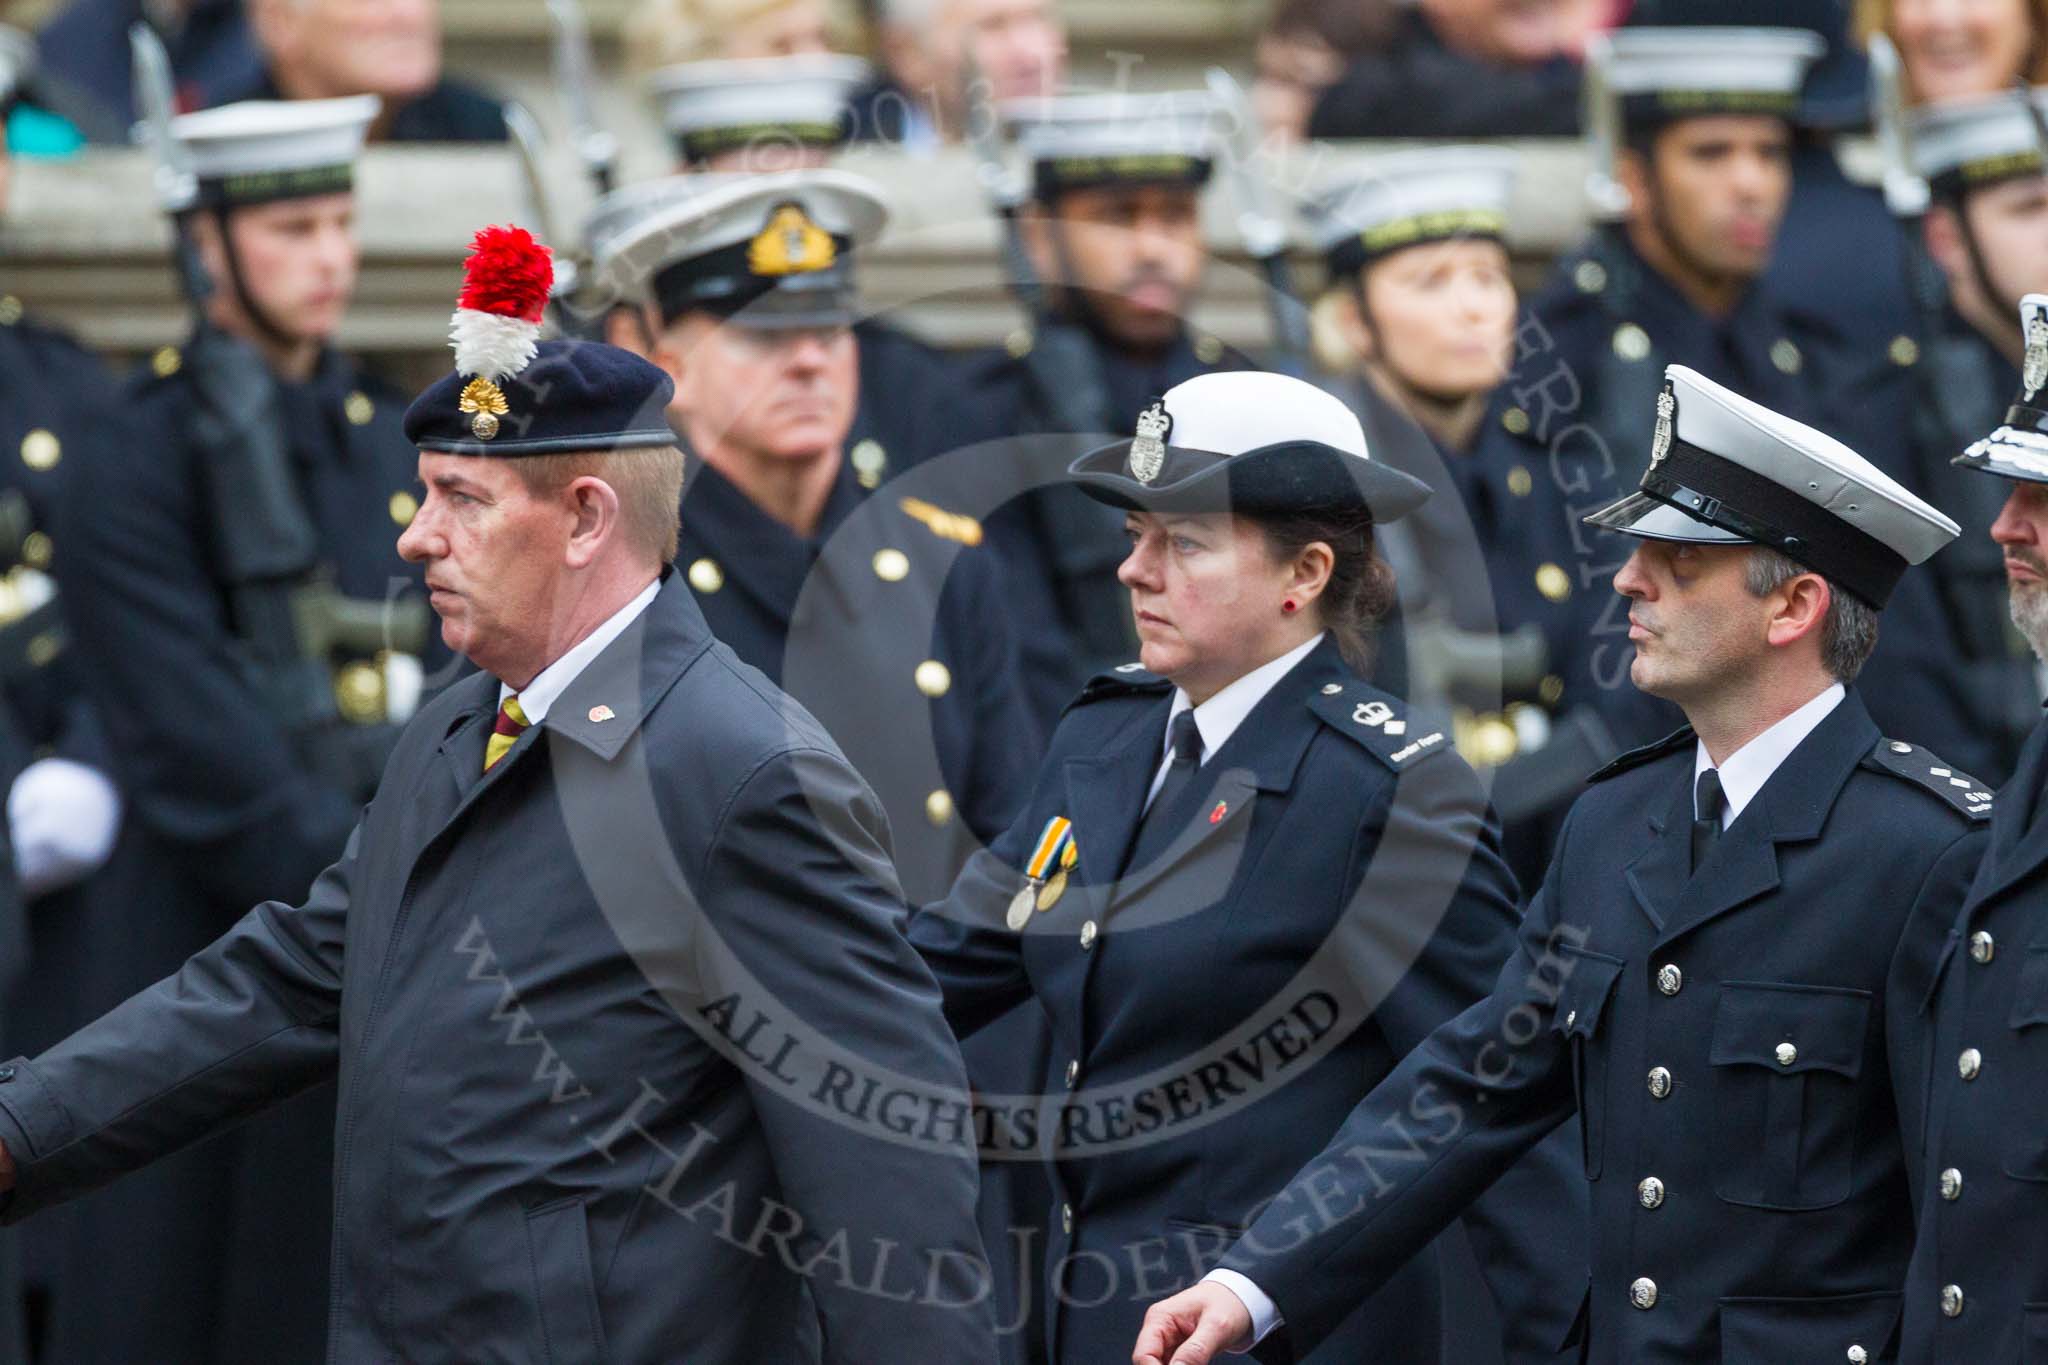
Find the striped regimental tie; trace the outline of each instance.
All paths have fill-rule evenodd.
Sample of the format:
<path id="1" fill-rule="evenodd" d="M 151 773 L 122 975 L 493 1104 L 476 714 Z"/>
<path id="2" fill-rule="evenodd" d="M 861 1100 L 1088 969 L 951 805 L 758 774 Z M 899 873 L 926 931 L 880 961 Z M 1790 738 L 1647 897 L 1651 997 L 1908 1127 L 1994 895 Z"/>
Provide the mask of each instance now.
<path id="1" fill-rule="evenodd" d="M 484 771 L 488 772 L 513 746 L 518 737 L 530 724 L 515 694 L 507 697 L 502 703 L 486 746 Z"/>

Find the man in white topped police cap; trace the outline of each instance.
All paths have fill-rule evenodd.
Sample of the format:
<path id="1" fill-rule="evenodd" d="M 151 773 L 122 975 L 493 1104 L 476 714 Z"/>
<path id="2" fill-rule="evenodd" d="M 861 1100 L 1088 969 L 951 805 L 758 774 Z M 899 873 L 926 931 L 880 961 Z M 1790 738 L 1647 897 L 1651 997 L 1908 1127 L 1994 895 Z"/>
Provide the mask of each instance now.
<path id="1" fill-rule="evenodd" d="M 2029 736 L 2013 776 L 1999 791 L 1988 851 L 1959 913 L 1922 924 L 1924 974 L 1893 1000 L 1893 1028 L 1924 1039 L 1928 1071 L 1926 1112 L 1905 1111 L 1907 1132 L 1925 1143 L 1918 1174 L 1918 1237 L 1906 1281 L 1901 1365 L 1942 1365 L 1955 1361 L 2023 1360 L 2041 1341 L 2048 1288 L 2048 971 L 2048 899 L 2048 810 L 2041 797 L 2048 780 L 2048 721 L 2040 721 Z M 2040 659 L 2048 659 L 2048 294 L 2028 294 L 2017 311 L 2025 344 L 2017 393 L 2001 424 L 1956 458 L 2007 497 L 1989 535 L 2002 552 L 2012 620 Z"/>
<path id="2" fill-rule="evenodd" d="M 1919 1045 L 1887 1037 L 1886 1009 L 1908 922 L 1952 915 L 1984 846 L 1992 794 L 1924 748 L 1880 735 L 1851 686 L 1893 584 L 1956 534 L 1954 524 L 1840 443 L 1674 365 L 1654 403 L 1650 462 L 1639 489 L 1592 518 L 1636 540 L 1613 586 L 1627 598 L 1634 684 L 1680 704 L 1690 725 L 1605 767 L 1568 817 L 1558 851 L 1490 997 L 1416 1047 L 1223 1259 L 1226 1277 L 1154 1307 L 1133 1357 L 1142 1365 L 1201 1365 L 1267 1331 L 1299 1352 L 1561 1120 L 1577 1112 L 1593 1216 L 1584 1359 L 1592 1363 L 1889 1359 L 1912 1234 L 1909 1170 L 1918 1137 L 1901 1131 Z"/>
<path id="3" fill-rule="evenodd" d="M 393 546 L 415 508 L 415 450 L 402 431 L 403 398 L 334 346 L 359 276 L 354 165 L 379 101 L 360 98 L 228 105 L 170 120 L 158 154 L 191 177 L 192 197 L 166 201 L 196 268 L 193 333 L 155 353 L 116 408 L 129 438 L 77 454 L 71 538 L 58 557 L 67 616 L 136 818 L 138 890 L 102 945 L 104 970 L 82 988 L 81 1010 L 95 1015 L 171 971 L 260 899 L 297 899 L 339 852 L 403 725 L 449 654 L 429 632 L 422 576 Z M 99 1301 L 52 1324 L 57 1358 L 77 1360 L 317 1359 L 323 1339 L 334 1093 L 322 1088 L 225 1139 L 181 1154 L 80 1211 L 82 1237 L 108 1252 L 96 1267 Z"/>

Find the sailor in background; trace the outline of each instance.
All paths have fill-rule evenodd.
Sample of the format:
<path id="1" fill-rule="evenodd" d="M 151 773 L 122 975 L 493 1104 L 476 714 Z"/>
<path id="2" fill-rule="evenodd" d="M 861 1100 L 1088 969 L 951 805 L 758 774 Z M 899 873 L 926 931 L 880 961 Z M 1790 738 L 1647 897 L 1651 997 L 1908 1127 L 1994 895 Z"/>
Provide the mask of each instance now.
<path id="1" fill-rule="evenodd" d="M 1340 400 L 1302 381 L 1270 373 L 1201 375 L 1136 413 L 1136 434 L 1075 461 L 1073 482 L 1125 518 L 1130 551 L 1118 571 L 1139 624 L 1141 658 L 1096 677 L 1064 715 L 1024 814 L 911 929 L 944 988 L 948 1018 L 963 1037 L 1020 1004 L 1044 1009 L 1057 1039 L 1043 1106 L 1018 1118 L 1014 1140 L 1042 1152 L 1059 1201 L 1044 1267 L 1050 1362 L 1091 1365 L 1128 1358 L 1148 1289 L 1196 1281 L 1367 1090 L 1432 1030 L 1476 1000 L 1513 947 L 1518 895 L 1478 782 L 1441 731 L 1364 679 L 1369 635 L 1394 599 L 1390 570 L 1376 552 L 1377 527 L 1412 513 L 1430 495 L 1426 485 L 1371 458 L 1358 420 Z M 1533 1155 L 1525 1183 L 1486 1203 L 1469 1223 L 1516 1361 L 1551 1360 L 1563 1345 L 1584 1284 L 1577 1175 L 1549 1149 Z M 1438 1263 L 1417 1244 L 1382 1294 L 1352 1297 L 1328 1343 L 1302 1362 L 1437 1361 L 1442 1349 Z"/>
<path id="2" fill-rule="evenodd" d="M 140 886 L 94 977 L 78 986 L 88 1011 L 104 1010 L 172 970 L 263 898 L 298 898 L 340 850 L 405 721 L 450 656 L 429 635 L 420 575 L 393 547 L 417 506 L 414 448 L 402 429 L 403 400 L 333 345 L 358 275 L 353 169 L 376 99 L 230 105 L 173 120 L 169 132 L 197 175 L 199 202 L 181 214 L 208 289 L 187 344 L 157 351 L 119 404 L 127 439 L 81 452 L 58 570 L 77 648 L 139 826 Z M 97 1249 L 98 1304 L 53 1324 L 56 1360 L 317 1359 L 323 1340 L 334 1092 L 325 1087 L 218 1142 L 180 1154 L 141 1177 L 117 1201 L 95 1200 L 81 1208 L 82 1236 Z"/>
<path id="3" fill-rule="evenodd" d="M 1540 878 L 1549 850 L 1542 814 L 1576 796 L 1588 774 L 1613 755 L 1605 724 L 1585 700 L 1567 710 L 1538 621 L 1543 615 L 1540 539 L 1530 531 L 1563 518 L 1566 498 L 1545 464 L 1479 438 L 1492 394 L 1513 364 L 1517 302 L 1505 240 L 1516 169 L 1513 155 L 1496 149 L 1453 147 L 1389 155 L 1319 186 L 1305 206 L 1314 244 L 1325 260 L 1331 286 L 1319 308 L 1356 360 L 1340 391 L 1360 414 L 1374 456 L 1447 491 L 1382 533 L 1383 547 L 1398 571 L 1402 616 L 1383 635 L 1377 680 L 1414 704 L 1444 710 L 1461 754 L 1490 780 L 1492 800 L 1502 819 L 1511 866 L 1527 885 Z M 1524 622 L 1518 631 L 1503 632 L 1502 621 Z"/>
<path id="4" fill-rule="evenodd" d="M 1153 398 L 1192 376 L 1245 365 L 1215 338 L 1188 325 L 1209 257 L 1200 209 L 1220 148 L 1215 104 L 1207 91 L 1045 97 L 1003 105 L 999 113 L 1030 173 L 1029 201 L 1017 213 L 1022 260 L 1013 260 L 1013 288 L 1037 301 L 1036 314 L 1001 347 L 967 358 L 964 384 L 979 436 L 991 440 L 1019 439 L 984 453 L 1014 466 L 1019 484 L 1033 490 L 990 519 L 990 536 L 1016 569 L 1012 609 L 1022 624 L 1029 691 L 1035 711 L 1048 726 L 1087 678 L 1128 658 L 1135 645 L 1127 595 L 1114 576 L 1125 549 L 1117 519 L 1064 482 L 1064 469 L 1073 458 L 1120 430 Z"/>
<path id="5" fill-rule="evenodd" d="M 1654 446 L 1638 490 L 1594 515 L 1638 546 L 1613 583 L 1629 604 L 1633 683 L 1682 704 L 1691 725 L 1606 767 L 1571 811 L 1555 858 L 1491 995 L 1412 1050 L 1223 1259 L 1222 1279 L 1153 1308 L 1133 1358 L 1142 1365 L 1206 1365 L 1225 1349 L 1274 1332 L 1296 1353 L 1310 1347 L 1557 1123 L 1577 1113 L 1592 1216 L 1585 1361 L 1592 1365 L 1698 1362 L 1882 1361 L 1890 1358 L 1912 1237 L 1911 1148 L 1899 1132 L 1914 1084 L 1885 1022 L 1894 965 L 1916 951 L 1909 925 L 1953 916 L 1984 849 L 1992 793 L 1921 746 L 1881 735 L 1851 686 L 1898 578 L 1955 536 L 1955 524 L 1842 444 L 1675 365 L 1654 402 Z M 1391 1140 L 1407 1132 L 1429 1159 L 1362 1165 L 1347 1155 Z M 1416 1101 L 1444 1107 L 1435 1119 L 1414 1123 Z M 1942 1360 L 2011 1359 L 1966 1352 Z"/>

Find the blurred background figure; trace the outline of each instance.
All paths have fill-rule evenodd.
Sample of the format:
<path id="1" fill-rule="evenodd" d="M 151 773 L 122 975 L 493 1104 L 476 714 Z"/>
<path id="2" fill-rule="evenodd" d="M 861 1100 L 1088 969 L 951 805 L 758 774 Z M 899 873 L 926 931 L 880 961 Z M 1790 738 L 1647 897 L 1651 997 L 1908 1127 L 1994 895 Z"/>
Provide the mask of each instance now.
<path id="1" fill-rule="evenodd" d="M 42 70 L 67 82 L 92 102 L 101 120 L 96 140 L 123 142 L 136 115 L 130 75 L 128 31 L 133 24 L 146 21 L 159 33 L 171 57 L 181 109 L 191 110 L 226 102 L 261 81 L 265 63 L 240 0 L 70 0 L 41 28 Z"/>
<path id="2" fill-rule="evenodd" d="M 122 442 L 83 452 L 64 522 L 72 542 L 57 562 L 69 620 L 138 823 L 138 865 L 119 933 L 101 938 L 95 974 L 77 983 L 81 1010 L 100 1012 L 159 979 L 266 898 L 295 902 L 341 850 L 400 730 L 448 654 L 428 628 L 419 570 L 399 559 L 394 541 L 415 511 L 415 450 L 402 431 L 403 397 L 364 373 L 333 344 L 359 278 L 353 167 L 378 101 L 357 98 L 249 103 L 185 115 L 168 125 L 198 180 L 198 203 L 178 215 L 197 275 L 185 281 L 197 319 L 183 347 L 162 347 L 115 405 L 135 433 Z M 322 1086 L 224 1137 L 187 1150 L 80 1206 L 79 1243 L 92 1248 L 92 1296 L 61 1296 L 50 1336 L 50 1360 L 191 1362 L 319 1359 L 325 1338 L 334 1090 Z"/>
<path id="3" fill-rule="evenodd" d="M 1257 41 L 1254 57 L 1253 105 L 1264 133 L 1285 143 L 1298 142 L 1307 136 L 1311 115 L 1324 93 L 1341 78 L 1353 59 L 1365 51 L 1385 48 L 1398 28 L 1399 11 L 1392 5 L 1366 0 L 1281 0 Z"/>
<path id="4" fill-rule="evenodd" d="M 1614 18 L 1614 0 L 1415 0 L 1411 7 L 1386 0 L 1360 0 L 1361 5 L 1392 13 L 1374 20 L 1387 36 L 1355 57 L 1343 75 L 1321 95 L 1308 122 L 1309 135 L 1320 138 L 1524 136 L 1573 133 L 1579 122 L 1579 61 L 1586 39 Z"/>
<path id="5" fill-rule="evenodd" d="M 1908 101 L 1918 102 L 1992 93 L 2022 82 L 2029 84 L 2048 82 L 2048 0 L 1854 0 L 1854 23 L 1858 39 L 1865 41 L 1878 32 L 1887 35 L 1897 47 L 1906 74 Z"/>
<path id="6" fill-rule="evenodd" d="M 970 119 L 988 119 L 993 105 L 1059 92 L 1067 82 L 1068 35 L 1057 0 L 879 0 L 874 41 L 882 72 L 854 104 L 854 134 L 857 140 L 890 142 L 916 151 L 961 141 L 970 134 Z"/>
<path id="7" fill-rule="evenodd" d="M 856 36 L 842 0 L 641 0 L 627 15 L 622 34 L 627 75 L 638 77 L 675 64 L 717 60 L 798 56 L 851 50 Z"/>
<path id="8" fill-rule="evenodd" d="M 501 141 L 507 136 L 499 101 L 466 84 L 443 76 L 440 0 L 247 0 L 249 20 L 263 54 L 264 72 L 253 84 L 230 92 L 230 100 L 320 99 L 369 94 L 379 96 L 383 106 L 369 133 L 376 141 Z"/>
<path id="9" fill-rule="evenodd" d="M 0 292 L 0 783 L 6 786 L 4 840 L 0 840 L 0 1047 L 41 1050 L 86 1021 L 80 987 L 137 903 L 120 895 L 119 872 L 97 876 L 115 855 L 124 813 L 107 738 L 84 688 L 81 662 L 64 627 L 53 567 L 58 544 L 70 538 L 59 520 L 64 490 L 95 450 L 120 441 L 113 379 L 95 356 L 67 335 L 31 319 L 18 296 Z M 24 1361 L 52 1311 L 91 1284 L 91 1257 L 74 1235 L 75 1218 L 66 1217 L 44 1234 L 0 1233 L 0 1360 Z M 35 43 L 19 30 L 0 26 L 0 183 L 0 222 L 6 217 L 11 140 L 35 70 Z"/>
<path id="10" fill-rule="evenodd" d="M 1016 486 L 1032 489 L 990 518 L 990 533 L 1018 573 L 1010 607 L 1022 624 L 1027 688 L 1037 715 L 1048 726 L 1090 676 L 1129 658 L 1136 642 L 1127 593 L 1115 577 L 1128 548 L 1120 517 L 1064 482 L 1066 463 L 1110 434 L 1127 429 L 1153 397 L 1198 374 L 1247 363 L 1188 322 L 1209 262 L 1200 206 L 1219 154 L 1213 102 L 1203 90 L 1153 94 L 1064 96 L 1005 106 L 1004 119 L 1015 129 L 1031 179 L 1029 199 L 1017 216 L 1019 258 L 1012 261 L 1014 291 L 1037 305 L 1031 328 L 965 361 L 967 398 L 981 439 L 1020 437 L 1004 453 L 1021 462 Z"/>

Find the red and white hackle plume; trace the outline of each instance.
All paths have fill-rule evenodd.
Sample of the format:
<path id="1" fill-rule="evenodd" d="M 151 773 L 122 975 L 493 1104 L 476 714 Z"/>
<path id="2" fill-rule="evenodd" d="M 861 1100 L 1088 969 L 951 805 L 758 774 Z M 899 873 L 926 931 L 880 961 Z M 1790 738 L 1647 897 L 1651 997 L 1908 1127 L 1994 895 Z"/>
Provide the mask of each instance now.
<path id="1" fill-rule="evenodd" d="M 451 337 L 458 374 L 475 376 L 460 395 L 459 410 L 472 415 L 471 429 L 480 440 L 492 440 L 510 406 L 500 385 L 523 371 L 535 358 L 544 310 L 553 282 L 551 252 L 523 228 L 492 226 L 478 231 L 465 264 L 465 279 L 451 323 Z"/>

